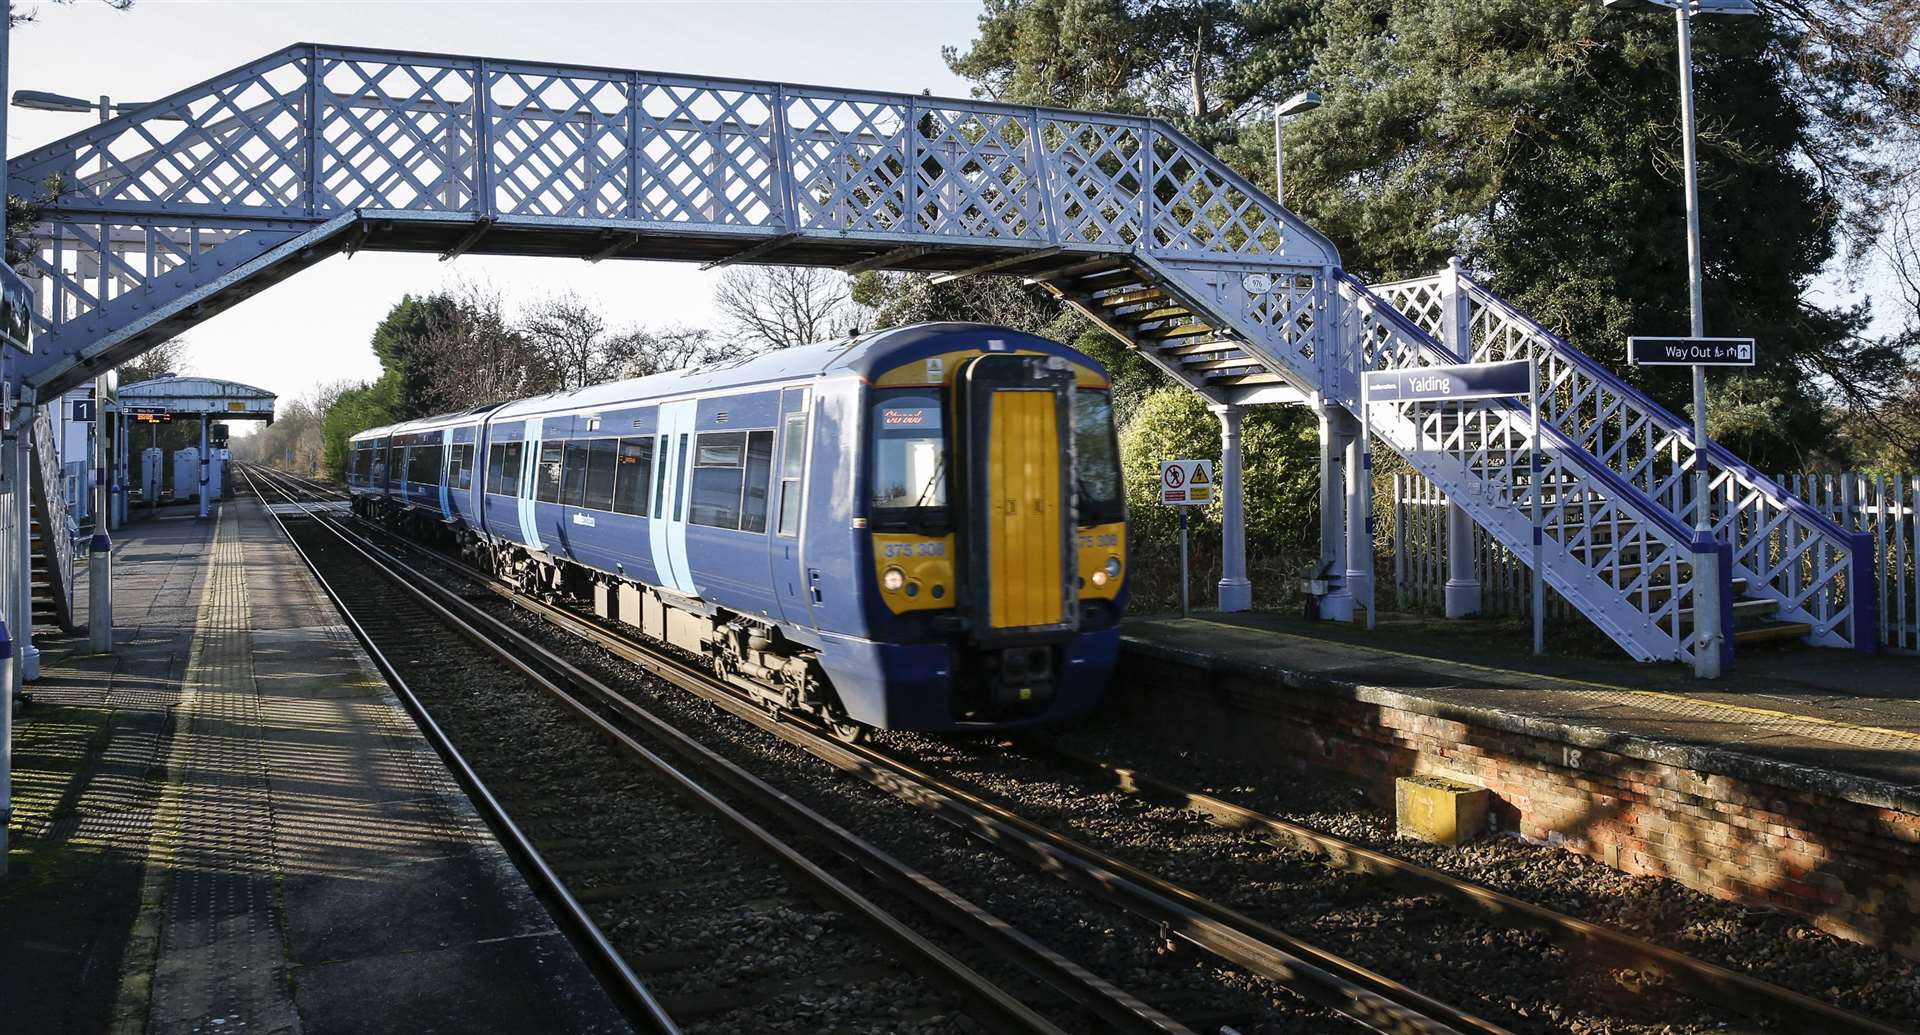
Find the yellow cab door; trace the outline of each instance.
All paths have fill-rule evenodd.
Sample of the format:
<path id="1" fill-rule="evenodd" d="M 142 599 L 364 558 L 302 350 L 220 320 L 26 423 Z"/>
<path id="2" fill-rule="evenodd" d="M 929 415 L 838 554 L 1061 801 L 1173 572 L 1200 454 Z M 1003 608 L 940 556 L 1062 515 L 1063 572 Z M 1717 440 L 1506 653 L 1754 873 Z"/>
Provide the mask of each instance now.
<path id="1" fill-rule="evenodd" d="M 989 354 L 971 362 L 962 375 L 969 496 L 968 570 L 975 628 L 985 639 L 1018 638 L 1028 634 L 1073 630 L 1079 625 L 1072 485 L 1071 420 L 1075 373 L 1064 360 L 1047 356 Z"/>

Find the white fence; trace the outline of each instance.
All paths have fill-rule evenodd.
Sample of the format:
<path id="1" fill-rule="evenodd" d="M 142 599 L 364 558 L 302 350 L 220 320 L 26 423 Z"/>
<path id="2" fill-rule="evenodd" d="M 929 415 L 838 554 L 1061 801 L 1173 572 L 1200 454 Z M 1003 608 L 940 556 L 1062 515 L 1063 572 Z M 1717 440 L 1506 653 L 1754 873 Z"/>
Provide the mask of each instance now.
<path id="1" fill-rule="evenodd" d="M 1873 476 L 1846 474 L 1778 475 L 1775 480 L 1846 529 L 1867 534 L 1875 547 L 1876 597 L 1880 644 L 1885 647 L 1904 650 L 1920 650 L 1920 540 L 1920 476 Z"/>
<path id="2" fill-rule="evenodd" d="M 1920 476 L 1873 476 L 1850 474 L 1780 475 L 1775 480 L 1841 526 L 1870 536 L 1875 547 L 1876 599 L 1880 645 L 1889 649 L 1920 651 Z M 1392 542 L 1395 585 L 1400 608 L 1437 608 L 1442 606 L 1446 571 L 1446 500 L 1437 487 L 1416 474 L 1401 473 L 1394 476 Z M 1482 610 L 1486 614 L 1524 616 L 1530 613 L 1529 578 L 1524 562 L 1476 528 L 1473 535 L 1477 570 L 1482 583 Z M 1548 616 L 1567 619 L 1576 613 L 1549 588 Z"/>

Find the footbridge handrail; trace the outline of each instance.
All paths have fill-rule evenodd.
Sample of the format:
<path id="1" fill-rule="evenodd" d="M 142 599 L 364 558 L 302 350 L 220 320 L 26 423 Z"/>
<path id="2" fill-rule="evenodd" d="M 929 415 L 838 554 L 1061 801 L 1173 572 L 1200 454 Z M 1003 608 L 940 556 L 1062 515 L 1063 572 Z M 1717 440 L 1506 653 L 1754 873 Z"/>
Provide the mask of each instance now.
<path id="1" fill-rule="evenodd" d="M 1693 498 L 1694 441 L 1693 426 L 1466 274 L 1454 272 L 1465 307 L 1460 344 L 1466 360 L 1475 362 L 1540 357 L 1545 420 L 1565 433 L 1571 444 L 1629 482 L 1651 502 L 1690 527 L 1699 502 Z M 1877 641 L 1876 601 L 1872 592 L 1852 593 L 1852 587 L 1874 585 L 1872 550 L 1866 537 L 1843 528 L 1720 444 L 1707 442 L 1713 529 L 1728 546 L 1736 574 L 1748 578 L 1750 589 L 1780 601 L 1781 615 L 1810 623 L 1815 642 L 1870 650 Z M 1413 321 L 1438 337 L 1446 320 L 1445 273 L 1378 286 L 1382 293 L 1417 318 Z"/>
<path id="2" fill-rule="evenodd" d="M 1685 524 L 1591 456 L 1558 426 L 1543 422 L 1542 463 L 1523 500 L 1510 500 L 1507 510 L 1530 505 L 1533 493 L 1541 493 L 1545 515 L 1556 528 L 1545 533 L 1547 545 L 1562 550 L 1565 563 L 1550 564 L 1545 578 L 1618 643 L 1642 659 L 1688 656 L 1696 649 L 1683 618 L 1698 597 L 1694 578 L 1679 569 L 1691 560 L 1693 534 Z M 1357 381 L 1363 371 L 1458 363 L 1449 347 L 1356 276 L 1342 272 L 1338 282 L 1343 301 L 1372 323 L 1347 337 Z M 1421 467 L 1417 454 L 1454 451 L 1472 453 L 1505 452 L 1503 469 L 1517 470 L 1525 455 L 1525 437 L 1515 429 L 1531 429 L 1526 402 L 1495 397 L 1466 403 L 1471 410 L 1495 416 L 1505 427 L 1492 444 L 1467 442 L 1461 430 L 1452 441 L 1421 426 L 1405 455 Z M 1516 527 L 1502 529 L 1492 514 L 1482 512 L 1475 518 L 1528 564 L 1531 556 Z M 1489 479 L 1483 473 L 1481 486 L 1442 486 L 1475 510 Z M 1405 415 L 1421 404 L 1374 403 L 1374 407 Z M 1616 537 L 1610 544 L 1593 539 L 1592 533 L 1603 526 Z M 1567 514 L 1592 510 L 1592 519 L 1568 524 Z M 1376 420 L 1375 428 L 1390 436 L 1391 428 Z M 1439 449 L 1426 448 L 1432 438 L 1442 440 Z"/>

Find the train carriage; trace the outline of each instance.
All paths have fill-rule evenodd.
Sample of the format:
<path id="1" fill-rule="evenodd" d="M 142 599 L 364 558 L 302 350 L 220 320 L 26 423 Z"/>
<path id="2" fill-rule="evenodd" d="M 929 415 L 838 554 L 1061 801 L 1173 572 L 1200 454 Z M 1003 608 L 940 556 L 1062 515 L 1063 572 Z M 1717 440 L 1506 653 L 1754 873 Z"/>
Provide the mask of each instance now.
<path id="1" fill-rule="evenodd" d="M 355 436 L 348 477 L 357 509 L 421 536 L 447 537 L 489 570 L 530 590 L 588 601 L 603 616 L 709 660 L 720 674 L 771 703 L 820 715 L 849 736 L 862 726 L 940 730 L 1006 728 L 1079 716 L 1096 704 L 1111 674 L 1126 595 L 1125 516 L 1107 376 L 1095 361 L 1061 344 L 1004 328 L 970 324 L 925 324 L 379 428 Z"/>

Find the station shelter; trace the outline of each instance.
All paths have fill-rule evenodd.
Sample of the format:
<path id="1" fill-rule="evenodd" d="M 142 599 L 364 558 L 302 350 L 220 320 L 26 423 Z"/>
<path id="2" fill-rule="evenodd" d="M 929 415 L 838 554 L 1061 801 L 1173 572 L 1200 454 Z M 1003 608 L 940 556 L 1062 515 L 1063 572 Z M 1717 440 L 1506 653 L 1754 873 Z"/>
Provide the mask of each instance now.
<path id="1" fill-rule="evenodd" d="M 248 420 L 272 423 L 277 395 L 259 388 L 235 382 L 195 376 L 169 376 L 120 387 L 111 407 L 115 448 L 113 505 L 123 521 L 129 496 L 132 458 L 140 443 L 130 441 L 134 425 L 157 427 L 180 420 L 198 420 L 198 445 L 179 450 L 174 457 L 152 457 L 141 464 L 142 499 L 157 500 L 164 472 L 182 463 L 197 476 L 184 485 L 178 475 L 171 479 L 174 499 L 195 495 L 200 516 L 206 516 L 219 480 L 213 466 L 227 460 L 228 447 L 213 434 L 214 424 Z M 156 449 L 141 450 L 143 458 Z"/>

